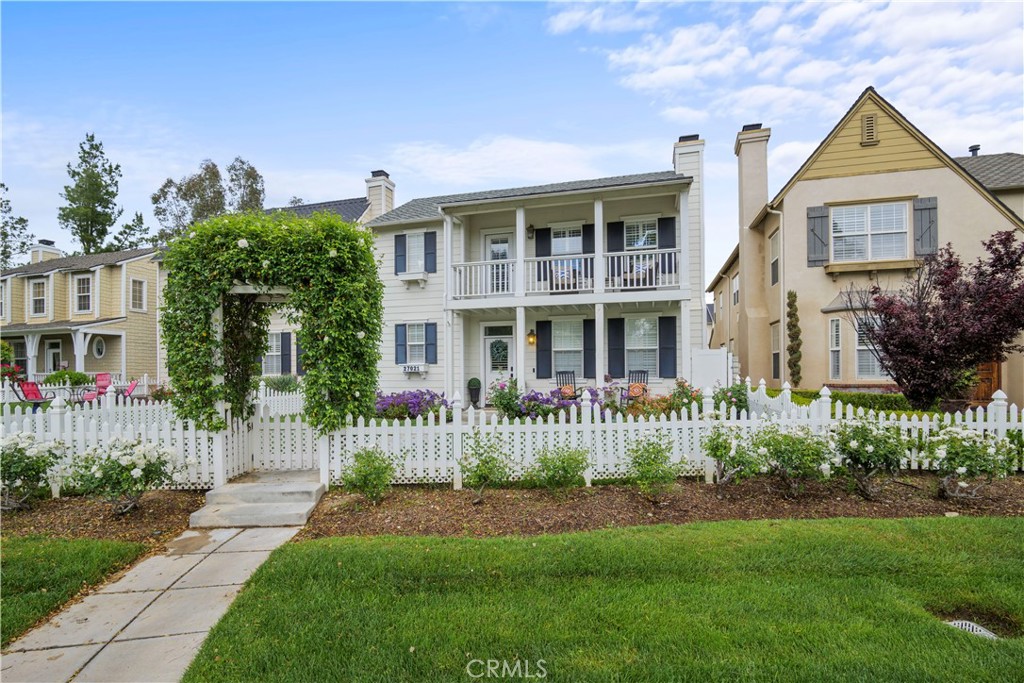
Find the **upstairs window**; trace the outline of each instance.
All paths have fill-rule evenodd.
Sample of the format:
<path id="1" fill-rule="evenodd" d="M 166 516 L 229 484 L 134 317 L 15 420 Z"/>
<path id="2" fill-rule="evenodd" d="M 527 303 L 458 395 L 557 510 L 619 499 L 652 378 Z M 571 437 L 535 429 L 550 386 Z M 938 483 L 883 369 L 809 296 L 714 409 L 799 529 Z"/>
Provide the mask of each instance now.
<path id="1" fill-rule="evenodd" d="M 633 219 L 624 222 L 625 240 L 626 250 L 658 249 L 658 222 L 656 216 Z"/>
<path id="2" fill-rule="evenodd" d="M 92 285 L 92 275 L 80 275 L 74 277 L 75 293 L 75 313 L 88 313 L 92 311 L 91 295 Z"/>
<path id="3" fill-rule="evenodd" d="M 407 257 L 407 267 L 406 272 L 413 273 L 425 272 L 425 262 L 424 233 L 415 233 L 406 235 Z"/>
<path id="4" fill-rule="evenodd" d="M 551 232 L 551 254 L 555 256 L 581 254 L 583 247 L 583 233 L 582 226 L 578 227 L 553 228 Z"/>
<path id="5" fill-rule="evenodd" d="M 831 213 L 832 247 L 833 251 L 832 260 L 836 262 L 905 259 L 908 251 L 907 203 L 894 203 L 832 207 Z"/>
<path id="6" fill-rule="evenodd" d="M 146 304 L 147 296 L 147 284 L 145 280 L 131 279 L 130 304 L 130 308 L 134 311 L 145 312 L 147 307 Z"/>
<path id="7" fill-rule="evenodd" d="M 739 274 L 733 276 L 731 280 L 732 290 L 732 305 L 738 305 L 739 301 L 739 296 L 740 292 L 739 287 Z"/>
<path id="8" fill-rule="evenodd" d="M 32 316 L 41 316 L 46 315 L 47 311 L 46 305 L 47 301 L 47 289 L 46 282 L 42 280 L 38 280 L 30 283 L 30 308 Z"/>
<path id="9" fill-rule="evenodd" d="M 5 310 L 6 284 L 1 282 L 0 283 L 0 320 L 5 319 Z"/>
<path id="10" fill-rule="evenodd" d="M 777 230 L 769 239 L 770 245 L 770 284 L 774 287 L 779 281 L 780 238 L 780 234 Z"/>

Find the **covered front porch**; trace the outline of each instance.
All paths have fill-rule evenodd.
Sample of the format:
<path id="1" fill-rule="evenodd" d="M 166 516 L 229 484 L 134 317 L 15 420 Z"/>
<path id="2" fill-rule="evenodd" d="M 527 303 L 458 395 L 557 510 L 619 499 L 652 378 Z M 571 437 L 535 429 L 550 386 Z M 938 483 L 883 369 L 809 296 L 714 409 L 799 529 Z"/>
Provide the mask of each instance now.
<path id="1" fill-rule="evenodd" d="M 19 325 L 4 326 L 1 339 L 11 344 L 14 350 L 14 362 L 23 368 L 29 381 L 42 382 L 49 375 L 60 370 L 73 370 L 94 376 L 98 373 L 110 373 L 116 383 L 127 376 L 127 364 L 124 331 L 104 327 L 109 321 L 98 323 L 93 322 L 85 324 L 68 323 Z"/>

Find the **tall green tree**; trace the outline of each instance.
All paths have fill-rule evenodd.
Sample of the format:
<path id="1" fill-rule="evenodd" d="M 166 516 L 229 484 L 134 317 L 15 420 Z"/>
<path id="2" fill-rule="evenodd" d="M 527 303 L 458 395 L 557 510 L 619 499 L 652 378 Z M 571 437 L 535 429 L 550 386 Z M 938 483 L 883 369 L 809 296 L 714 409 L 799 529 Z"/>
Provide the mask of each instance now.
<path id="1" fill-rule="evenodd" d="M 123 209 L 116 202 L 122 175 L 120 165 L 108 161 L 101 142 L 92 133 L 88 133 L 85 139 L 79 146 L 79 156 L 77 165 L 68 164 L 68 174 L 72 183 L 66 186 L 60 196 L 68 203 L 58 209 L 58 221 L 61 227 L 71 232 L 80 245 L 83 253 L 88 254 L 139 247 L 149 239 L 141 214 L 137 214 L 116 233 L 111 236 L 111 231 L 123 213 Z"/>
<path id="2" fill-rule="evenodd" d="M 14 216 L 12 206 L 7 196 L 8 190 L 6 184 L 0 183 L 0 270 L 5 270 L 16 265 L 15 261 L 22 255 L 27 253 L 35 239 L 34 235 L 28 232 L 28 221 L 25 217 Z"/>
<path id="3" fill-rule="evenodd" d="M 253 165 L 237 156 L 227 169 L 228 174 L 226 182 L 217 164 L 208 159 L 203 161 L 195 174 L 187 175 L 177 181 L 167 178 L 161 186 L 151 197 L 154 207 L 154 213 L 162 228 L 157 235 L 157 242 L 166 243 L 175 236 L 182 234 L 191 226 L 216 216 L 231 213 L 262 210 L 265 194 L 263 177 Z"/>

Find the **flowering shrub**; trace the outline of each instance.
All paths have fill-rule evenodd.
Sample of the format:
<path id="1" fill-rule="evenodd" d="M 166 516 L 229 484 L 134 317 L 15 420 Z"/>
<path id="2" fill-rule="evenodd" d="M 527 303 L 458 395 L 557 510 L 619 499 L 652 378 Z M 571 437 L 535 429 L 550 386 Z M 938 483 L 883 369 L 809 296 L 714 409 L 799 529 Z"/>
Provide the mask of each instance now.
<path id="1" fill-rule="evenodd" d="M 884 425 L 868 420 L 843 421 L 833 428 L 832 441 L 833 448 L 841 463 L 853 477 L 859 493 L 870 501 L 877 496 L 880 487 L 872 481 L 878 473 L 896 474 L 907 449 L 907 441 L 897 425 Z"/>
<path id="2" fill-rule="evenodd" d="M 535 465 L 528 470 L 524 479 L 529 484 L 555 490 L 563 490 L 586 483 L 583 474 L 590 464 L 590 453 L 585 449 L 577 449 L 564 446 L 556 448 L 543 450 L 538 454 Z"/>
<path id="3" fill-rule="evenodd" d="M 671 459 L 672 444 L 668 436 L 660 431 L 634 441 L 627 447 L 626 452 L 628 458 L 627 475 L 638 487 L 642 494 L 652 500 L 665 491 L 677 478 L 681 472 L 680 463 L 672 464 Z"/>
<path id="4" fill-rule="evenodd" d="M 940 478 L 939 496 L 948 498 L 977 497 L 982 489 L 995 478 L 1005 477 L 1013 467 L 1013 455 L 1009 440 L 959 426 L 950 425 L 929 437 L 925 448 L 929 457 L 936 461 Z"/>
<path id="5" fill-rule="evenodd" d="M 716 462 L 716 483 L 721 486 L 756 474 L 761 466 L 758 460 L 751 453 L 748 436 L 742 428 L 724 425 L 716 420 L 710 429 L 701 435 L 701 445 L 705 455 Z M 717 413 L 704 414 L 706 419 L 717 419 Z"/>
<path id="6" fill-rule="evenodd" d="M 500 437 L 496 434 L 482 434 L 475 429 L 464 449 L 464 454 L 460 462 L 463 483 L 476 492 L 475 505 L 483 501 L 483 491 L 486 486 L 501 486 L 511 479 L 511 459 Z"/>
<path id="7" fill-rule="evenodd" d="M 749 409 L 748 402 L 747 385 L 742 382 L 738 382 L 726 387 L 717 386 L 713 395 L 714 404 L 716 409 L 720 409 L 720 406 L 724 403 L 727 409 L 735 407 L 738 413 Z"/>
<path id="8" fill-rule="evenodd" d="M 823 477 L 829 456 L 826 440 L 815 434 L 808 427 L 781 427 L 775 424 L 770 424 L 754 434 L 750 440 L 751 454 L 757 459 L 762 472 L 773 474 L 779 478 L 786 487 L 787 496 L 797 495 L 801 490 L 803 481 L 809 479 L 819 479 Z"/>
<path id="9" fill-rule="evenodd" d="M 363 494 L 374 506 L 381 501 L 390 488 L 395 472 L 395 463 L 379 447 L 359 449 L 353 455 L 353 462 L 342 474 L 342 482 L 345 487 Z"/>
<path id="10" fill-rule="evenodd" d="M 411 390 L 389 394 L 383 394 L 378 391 L 375 407 L 376 416 L 388 419 L 404 419 L 425 416 L 431 413 L 438 415 L 442 407 L 448 408 L 449 404 L 441 394 L 428 390 Z M 451 419 L 450 412 L 447 417 Z"/>
<path id="11" fill-rule="evenodd" d="M 154 401 L 159 402 L 169 401 L 173 396 L 173 391 L 166 385 L 161 384 L 151 389 L 149 393 L 149 398 Z"/>
<path id="12" fill-rule="evenodd" d="M 700 409 L 702 406 L 702 393 L 701 389 L 690 385 L 685 379 L 678 379 L 674 388 L 670 396 L 671 402 L 671 409 L 680 412 L 685 411 L 689 413 L 693 404 L 696 404 Z"/>
<path id="13" fill-rule="evenodd" d="M 511 420 L 521 416 L 519 405 L 520 395 L 517 381 L 514 377 L 508 380 L 500 380 L 492 383 L 488 390 L 489 401 L 501 417 L 507 417 Z"/>
<path id="14" fill-rule="evenodd" d="M 0 380 L 5 380 L 9 382 L 16 382 L 24 380 L 26 377 L 24 370 L 21 366 L 12 362 L 0 364 Z"/>
<path id="15" fill-rule="evenodd" d="M 149 490 L 174 481 L 184 481 L 184 476 L 173 464 L 174 453 L 156 444 L 114 437 L 106 446 L 95 446 L 75 457 L 72 463 L 72 481 L 84 494 L 101 498 L 112 505 L 115 514 L 122 515 L 137 507 L 142 494 Z"/>
<path id="16" fill-rule="evenodd" d="M 10 510 L 28 507 L 28 500 L 50 481 L 59 476 L 59 465 L 67 451 L 63 442 L 40 442 L 30 433 L 16 433 L 4 438 L 0 445 L 0 488 L 2 492 L 0 503 L 0 509 Z"/>

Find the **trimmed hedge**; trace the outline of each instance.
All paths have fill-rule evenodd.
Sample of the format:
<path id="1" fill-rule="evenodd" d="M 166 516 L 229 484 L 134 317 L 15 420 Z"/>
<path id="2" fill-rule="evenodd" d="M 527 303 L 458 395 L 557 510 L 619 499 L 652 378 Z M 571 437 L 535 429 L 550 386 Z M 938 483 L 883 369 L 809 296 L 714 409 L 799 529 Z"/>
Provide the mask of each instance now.
<path id="1" fill-rule="evenodd" d="M 845 405 L 851 405 L 855 408 L 862 408 L 868 410 L 892 412 L 897 411 L 905 411 L 914 412 L 906 398 L 900 393 L 880 393 L 832 391 L 831 396 L 833 402 L 840 401 Z M 791 396 L 794 403 L 798 405 L 809 405 L 811 401 L 819 399 L 819 390 L 798 389 L 791 391 Z M 771 396 L 778 396 L 782 392 L 777 389 L 768 389 L 767 393 Z"/>

